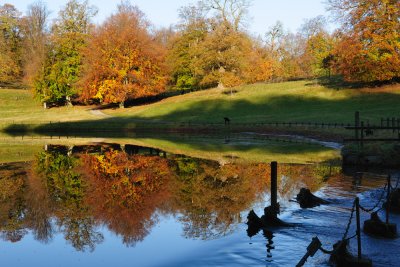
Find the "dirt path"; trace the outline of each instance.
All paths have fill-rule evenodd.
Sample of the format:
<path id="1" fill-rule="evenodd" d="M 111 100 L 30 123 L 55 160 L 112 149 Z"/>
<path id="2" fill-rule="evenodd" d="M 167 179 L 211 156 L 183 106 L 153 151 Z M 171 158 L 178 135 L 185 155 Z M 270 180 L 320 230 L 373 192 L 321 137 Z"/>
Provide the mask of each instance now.
<path id="1" fill-rule="evenodd" d="M 114 116 L 109 115 L 104 113 L 100 110 L 94 109 L 96 110 L 90 110 L 90 113 L 95 116 L 105 118 L 110 118 Z"/>

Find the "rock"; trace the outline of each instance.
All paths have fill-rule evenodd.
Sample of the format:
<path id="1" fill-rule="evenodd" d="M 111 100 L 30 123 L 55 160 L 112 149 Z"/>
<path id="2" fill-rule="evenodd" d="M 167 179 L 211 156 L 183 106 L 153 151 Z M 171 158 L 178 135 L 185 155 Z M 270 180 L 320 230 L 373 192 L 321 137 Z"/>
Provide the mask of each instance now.
<path id="1" fill-rule="evenodd" d="M 270 206 L 264 209 L 264 215 L 261 216 L 261 219 L 252 209 L 249 213 L 247 217 L 248 221 L 247 223 L 248 227 L 247 232 L 248 236 L 251 237 L 257 234 L 261 229 L 266 230 L 267 227 L 270 227 L 291 226 L 291 224 L 286 223 L 281 220 L 277 217 L 277 207 L 274 208 Z"/>
<path id="2" fill-rule="evenodd" d="M 363 258 L 359 259 L 351 254 L 348 250 L 347 248 L 348 242 L 347 240 L 343 241 L 340 241 L 333 245 L 334 251 L 331 256 L 330 258 L 330 262 L 334 263 L 337 267 L 368 267 L 372 266 L 372 264 L 371 260 Z"/>
<path id="3" fill-rule="evenodd" d="M 375 212 L 371 214 L 371 219 L 365 221 L 364 223 L 364 227 L 363 229 L 365 233 L 373 235 L 378 236 L 389 238 L 395 238 L 397 235 L 397 225 L 395 224 L 387 224 L 380 219 L 377 213 L 378 212 Z"/>
<path id="4" fill-rule="evenodd" d="M 312 194 L 310 190 L 302 187 L 299 193 L 296 197 L 297 202 L 300 204 L 301 208 L 312 208 L 318 206 L 322 204 L 329 204 L 329 202 L 322 199 Z"/>
<path id="5" fill-rule="evenodd" d="M 254 211 L 255 210 L 251 210 L 248 215 L 247 217 L 248 221 L 247 223 L 248 227 L 247 232 L 248 236 L 251 237 L 257 234 L 264 226 L 261 219 Z"/>
<path id="6" fill-rule="evenodd" d="M 390 208 L 389 206 L 390 212 L 400 213 L 400 189 L 398 188 L 391 192 L 390 197 Z M 387 203 L 386 201 L 383 205 L 383 206 L 386 210 Z"/>
<path id="7" fill-rule="evenodd" d="M 291 224 L 286 223 L 279 219 L 277 216 L 279 213 L 280 208 L 279 203 L 278 203 L 277 207 L 275 207 L 269 206 L 264 208 L 264 214 L 261 218 L 261 220 L 264 226 L 290 226 Z"/>

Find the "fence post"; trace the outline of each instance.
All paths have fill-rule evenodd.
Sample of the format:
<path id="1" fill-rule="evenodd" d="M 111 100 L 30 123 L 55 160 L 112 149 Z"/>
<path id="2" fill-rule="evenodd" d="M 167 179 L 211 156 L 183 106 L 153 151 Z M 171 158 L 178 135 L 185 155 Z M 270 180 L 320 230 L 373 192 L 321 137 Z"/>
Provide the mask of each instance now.
<path id="1" fill-rule="evenodd" d="M 277 210 L 278 205 L 277 200 L 277 163 L 278 162 L 274 161 L 272 162 L 271 163 L 271 207 L 275 210 Z"/>
<path id="2" fill-rule="evenodd" d="M 394 130 L 395 126 L 395 119 L 396 118 L 392 117 L 392 121 L 393 133 L 395 133 L 395 128 Z"/>
<path id="3" fill-rule="evenodd" d="M 355 114 L 355 139 L 359 139 L 359 131 L 357 127 L 359 127 L 360 120 L 360 116 L 359 111 L 356 111 Z"/>
<path id="4" fill-rule="evenodd" d="M 360 135 L 361 139 L 361 147 L 363 147 L 364 135 L 364 123 L 362 120 L 361 125 L 361 131 Z"/>
<path id="5" fill-rule="evenodd" d="M 387 184 L 388 189 L 387 192 L 386 210 L 386 223 L 388 226 L 389 222 L 389 218 L 390 206 L 390 201 L 391 185 L 391 176 L 389 175 L 388 174 L 387 181 L 388 186 Z"/>
<path id="6" fill-rule="evenodd" d="M 356 208 L 356 218 L 357 228 L 356 232 L 357 236 L 358 254 L 358 260 L 361 260 L 361 253 L 362 255 L 361 246 L 361 239 L 360 222 L 360 212 L 359 199 L 357 196 L 355 200 Z"/>

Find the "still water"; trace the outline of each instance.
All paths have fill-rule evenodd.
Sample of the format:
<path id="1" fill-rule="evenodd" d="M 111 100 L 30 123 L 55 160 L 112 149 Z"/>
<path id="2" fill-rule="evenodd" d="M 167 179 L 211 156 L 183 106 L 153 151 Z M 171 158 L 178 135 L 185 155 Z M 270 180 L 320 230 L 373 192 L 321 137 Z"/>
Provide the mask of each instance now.
<path id="1" fill-rule="evenodd" d="M 59 145 L 49 146 L 37 153 L 32 161 L 6 163 L 0 164 L 0 267 L 33 266 L 141 266 L 145 267 L 168 266 L 295 266 L 304 254 L 312 237 L 319 236 L 324 248 L 331 249 L 333 244 L 341 239 L 349 219 L 354 197 L 360 196 L 362 206 L 371 207 L 379 200 L 386 177 L 378 175 L 391 173 L 395 178 L 399 176 L 398 170 L 386 170 L 379 173 L 366 173 L 361 177 L 352 170 L 343 170 L 338 161 L 315 164 L 279 164 L 279 200 L 281 207 L 280 219 L 296 225 L 286 228 L 272 228 L 251 237 L 247 234 L 247 215 L 252 208 L 259 216 L 270 201 L 270 165 L 265 163 L 223 162 L 163 152 L 157 149 L 129 145 L 103 144 L 68 147 Z M 363 254 L 372 259 L 375 266 L 398 266 L 399 239 L 388 240 L 362 235 Z M 292 201 L 302 187 L 307 187 L 318 196 L 328 200 L 331 204 L 309 209 L 302 209 Z M 329 256 L 319 252 L 309 259 L 305 266 L 329 266 Z M 350 242 L 350 250 L 355 254 L 357 246 L 354 238 Z M 391 221 L 400 224 L 400 215 L 391 215 Z M 348 235 L 356 233 L 354 219 Z M 362 222 L 370 216 L 362 213 Z"/>

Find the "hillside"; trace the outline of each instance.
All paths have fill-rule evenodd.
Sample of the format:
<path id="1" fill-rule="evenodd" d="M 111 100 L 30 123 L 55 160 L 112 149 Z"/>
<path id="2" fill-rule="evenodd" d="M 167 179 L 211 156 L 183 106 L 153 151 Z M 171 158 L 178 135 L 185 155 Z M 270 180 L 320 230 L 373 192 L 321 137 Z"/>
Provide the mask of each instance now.
<path id="1" fill-rule="evenodd" d="M 312 81 L 296 81 L 290 82 L 267 84 L 261 83 L 234 88 L 232 95 L 229 89 L 211 89 L 165 99 L 157 103 L 119 110 L 119 109 L 106 111 L 109 115 L 116 116 L 165 121 L 217 123 L 223 122 L 223 117 L 228 117 L 234 122 L 271 122 L 275 121 L 292 122 L 303 122 L 352 123 L 354 119 L 354 114 L 356 110 L 360 111 L 364 120 L 378 120 L 382 117 L 391 117 L 400 115 L 400 85 L 394 85 L 376 88 L 350 89 L 333 89 L 319 85 Z"/>
<path id="2" fill-rule="evenodd" d="M 63 123 L 68 123 L 68 127 L 75 129 L 111 128 L 116 130 L 134 125 L 134 128 L 154 126 L 148 123 L 169 122 L 214 123 L 223 124 L 223 118 L 228 116 L 231 120 L 231 124 L 247 122 L 303 122 L 338 123 L 353 123 L 355 110 L 360 111 L 362 120 L 379 123 L 381 117 L 399 117 L 400 111 L 400 84 L 374 88 L 350 89 L 335 89 L 317 84 L 313 81 L 297 81 L 271 84 L 256 84 L 233 88 L 232 92 L 228 89 L 213 89 L 195 92 L 168 98 L 155 103 L 120 109 L 93 110 L 97 107 L 61 107 L 44 110 L 39 102 L 35 101 L 29 91 L 23 90 L 0 89 L 0 113 L 2 119 L 0 125 L 3 129 L 15 124 L 32 124 L 31 129 L 41 128 L 44 132 L 46 127 L 57 122 L 58 128 L 63 129 Z"/>

